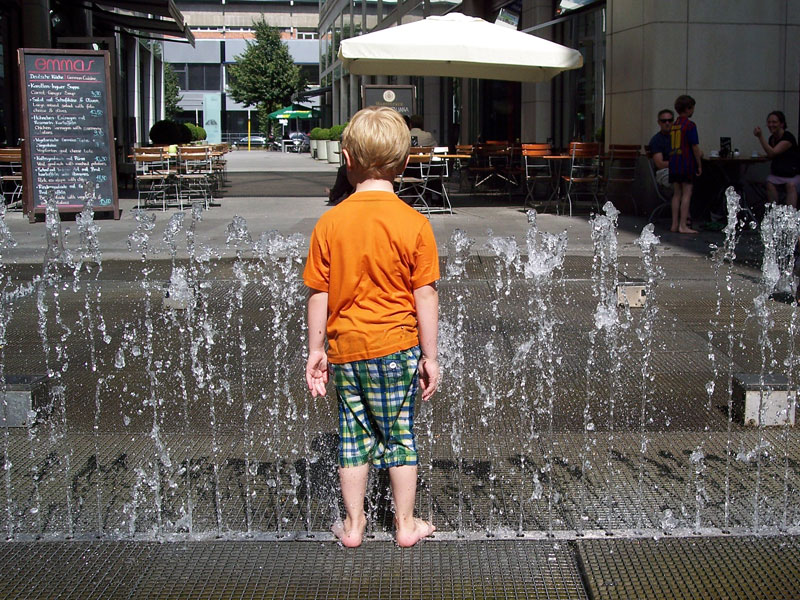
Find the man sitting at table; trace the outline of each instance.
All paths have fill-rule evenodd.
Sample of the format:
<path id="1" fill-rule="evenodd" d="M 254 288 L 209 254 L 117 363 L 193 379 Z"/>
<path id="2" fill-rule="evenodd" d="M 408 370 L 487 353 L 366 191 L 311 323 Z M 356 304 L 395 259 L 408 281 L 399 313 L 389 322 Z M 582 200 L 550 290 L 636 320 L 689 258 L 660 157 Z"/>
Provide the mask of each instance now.
<path id="1" fill-rule="evenodd" d="M 410 133 L 412 141 L 412 146 L 427 147 L 435 147 L 438 145 L 434 136 L 430 133 L 423 130 L 424 122 L 422 115 L 412 115 L 410 118 Z M 414 143 L 415 137 L 417 144 Z"/>
<path id="2" fill-rule="evenodd" d="M 663 196 L 671 196 L 672 187 L 669 181 L 669 158 L 671 147 L 670 129 L 674 120 L 674 114 L 672 110 L 668 109 L 663 109 L 658 114 L 659 131 L 652 137 L 648 145 L 650 154 L 656 169 L 655 174 L 656 181 L 660 188 Z"/>

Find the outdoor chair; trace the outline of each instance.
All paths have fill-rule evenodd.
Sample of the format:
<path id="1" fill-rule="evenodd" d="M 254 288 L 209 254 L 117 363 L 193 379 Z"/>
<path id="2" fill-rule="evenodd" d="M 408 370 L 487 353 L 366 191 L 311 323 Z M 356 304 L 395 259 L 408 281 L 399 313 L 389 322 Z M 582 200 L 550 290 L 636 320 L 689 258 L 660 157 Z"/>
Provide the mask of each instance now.
<path id="1" fill-rule="evenodd" d="M 21 148 L 15 147 L 8 148 L 0 148 L 0 190 L 2 190 L 3 199 L 7 208 L 22 208 L 22 203 L 23 182 L 21 169 L 22 167 Z"/>
<path id="2" fill-rule="evenodd" d="M 447 154 L 448 147 L 433 147 L 429 162 L 421 164 L 422 175 L 425 180 L 425 189 L 423 193 L 427 193 L 430 197 L 431 201 L 428 205 L 428 212 L 443 212 L 452 213 L 452 207 L 447 190 L 447 182 L 449 178 L 449 165 L 448 160 L 436 155 Z M 433 200 L 437 197 L 441 200 L 440 205 L 434 206 Z"/>
<path id="3" fill-rule="evenodd" d="M 508 164 L 508 143 L 499 141 L 492 141 L 482 144 L 478 144 L 473 147 L 472 157 L 467 168 L 472 180 L 472 189 L 475 190 L 492 182 L 501 181 L 504 187 L 513 181 L 502 171 Z"/>
<path id="4" fill-rule="evenodd" d="M 569 206 L 569 215 L 572 216 L 573 199 L 577 200 L 581 196 L 590 196 L 599 212 L 598 187 L 600 182 L 599 169 L 599 144 L 587 142 L 570 142 L 569 147 L 569 165 L 567 173 L 561 176 L 566 186 L 565 196 Z"/>
<path id="5" fill-rule="evenodd" d="M 175 191 L 175 197 L 179 198 L 177 183 L 174 178 L 175 173 L 169 168 L 169 157 L 164 147 L 151 147 L 149 148 L 134 148 L 135 177 L 137 193 L 137 208 L 148 207 L 160 201 L 162 210 L 166 210 L 167 202 L 167 191 L 172 187 Z"/>
<path id="6" fill-rule="evenodd" d="M 638 207 L 632 191 L 641 148 L 639 145 L 626 145 L 610 144 L 609 153 L 605 161 L 602 181 L 603 189 L 603 195 L 607 201 L 613 197 L 628 197 L 633 205 L 634 213 L 638 215 Z"/>
<path id="7" fill-rule="evenodd" d="M 433 147 L 411 147 L 409 161 L 405 170 L 395 178 L 396 192 L 397 196 L 407 202 L 414 208 L 423 212 L 427 213 L 431 210 L 424 195 L 427 190 L 427 176 L 431 160 Z"/>
<path id="8" fill-rule="evenodd" d="M 190 202 L 193 197 L 202 198 L 206 209 L 208 208 L 212 199 L 212 188 L 215 176 L 210 147 L 206 146 L 180 146 L 178 150 L 178 161 L 179 201 L 182 207 L 184 199 Z"/>
<path id="9" fill-rule="evenodd" d="M 523 203 L 523 208 L 527 206 L 530 200 L 531 205 L 535 202 L 536 194 L 536 186 L 540 184 L 545 184 L 546 188 L 550 191 L 549 197 L 553 197 L 553 177 L 549 162 L 545 157 L 552 153 L 551 145 L 547 143 L 533 143 L 531 144 L 522 144 L 522 154 L 524 170 L 524 181 L 526 190 L 526 194 Z"/>

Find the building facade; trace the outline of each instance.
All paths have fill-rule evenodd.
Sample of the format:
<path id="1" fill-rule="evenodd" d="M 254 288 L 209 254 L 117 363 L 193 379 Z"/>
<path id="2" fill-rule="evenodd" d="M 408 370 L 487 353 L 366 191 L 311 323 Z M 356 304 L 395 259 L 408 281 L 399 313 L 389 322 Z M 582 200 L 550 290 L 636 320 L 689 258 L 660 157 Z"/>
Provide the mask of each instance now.
<path id="1" fill-rule="evenodd" d="M 21 128 L 17 50 L 21 48 L 86 49 L 107 50 L 110 56 L 111 92 L 114 115 L 113 123 L 118 165 L 122 164 L 134 146 L 148 143 L 148 132 L 153 123 L 163 117 L 162 58 L 161 42 L 165 39 L 181 40 L 189 46 L 194 40 L 179 11 L 171 0 L 104 0 L 100 3 L 71 0 L 5 0 L 0 5 L 0 146 L 21 144 Z"/>
<path id="2" fill-rule="evenodd" d="M 181 93 L 179 105 L 183 111 L 180 120 L 202 124 L 204 107 L 210 96 L 215 96 L 221 108 L 221 127 L 223 141 L 236 140 L 247 132 L 250 117 L 255 128 L 255 107 L 247 107 L 236 102 L 226 94 L 227 78 L 226 67 L 245 51 L 248 41 L 254 39 L 253 22 L 263 18 L 266 23 L 279 29 L 295 64 L 299 66 L 310 86 L 317 87 L 319 80 L 319 61 L 317 35 L 318 0 L 253 1 L 249 0 L 208 0 L 210 1 L 179 2 L 178 5 L 196 39 L 194 46 L 175 42 L 164 42 L 164 59 L 177 74 Z M 318 104 L 317 98 L 306 104 Z"/>
<path id="3" fill-rule="evenodd" d="M 426 127 L 442 143 L 471 143 L 481 139 L 520 140 L 524 142 L 551 142 L 560 148 L 574 140 L 645 144 L 657 129 L 656 114 L 662 108 L 671 107 L 679 94 L 690 94 L 698 101 L 695 117 L 705 152 L 718 147 L 720 137 L 730 137 L 735 147 L 748 154 L 758 148 L 752 127 L 763 124 L 769 110 L 785 111 L 790 131 L 798 131 L 800 93 L 800 3 L 795 0 L 741 0 L 723 3 L 713 0 L 494 0 L 437 1 L 433 0 L 377 1 L 324 0 L 319 10 L 321 84 L 332 86 L 325 99 L 333 123 L 343 122 L 360 107 L 360 91 L 363 84 L 413 83 L 418 89 L 418 112 L 425 117 Z M 546 84 L 424 77 L 361 77 L 348 74 L 336 57 L 340 39 L 430 16 L 454 11 L 494 21 L 501 9 L 519 17 L 519 29 L 579 50 L 585 59 L 582 69 L 562 73 Z"/>

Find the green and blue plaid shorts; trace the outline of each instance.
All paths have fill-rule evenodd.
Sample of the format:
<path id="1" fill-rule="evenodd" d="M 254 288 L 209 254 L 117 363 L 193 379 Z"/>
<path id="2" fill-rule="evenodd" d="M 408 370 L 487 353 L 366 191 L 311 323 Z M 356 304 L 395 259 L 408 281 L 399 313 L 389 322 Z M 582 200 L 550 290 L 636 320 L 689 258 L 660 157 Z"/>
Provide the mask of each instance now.
<path id="1" fill-rule="evenodd" d="M 378 468 L 417 464 L 417 453 L 413 431 L 414 409 L 418 386 L 418 364 L 421 350 L 416 346 L 409 349 L 378 358 L 333 365 L 334 382 L 337 392 L 339 412 L 339 466 L 344 467 L 353 467 L 371 463 Z"/>

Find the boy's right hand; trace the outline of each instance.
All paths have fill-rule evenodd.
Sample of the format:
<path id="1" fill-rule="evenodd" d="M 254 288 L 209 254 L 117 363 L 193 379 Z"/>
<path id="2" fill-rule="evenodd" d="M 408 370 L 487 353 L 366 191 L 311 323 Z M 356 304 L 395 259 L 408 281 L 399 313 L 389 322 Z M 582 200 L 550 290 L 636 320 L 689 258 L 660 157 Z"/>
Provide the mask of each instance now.
<path id="1" fill-rule="evenodd" d="M 420 385 L 422 392 L 422 397 L 423 401 L 428 401 L 435 392 L 438 386 L 440 374 L 438 360 L 426 357 L 421 357 L 418 368 L 419 372 Z"/>
<path id="2" fill-rule="evenodd" d="M 317 350 L 309 352 L 306 368 L 306 380 L 309 390 L 313 397 L 322 396 L 326 395 L 326 387 L 329 377 L 327 358 L 326 352 Z"/>

